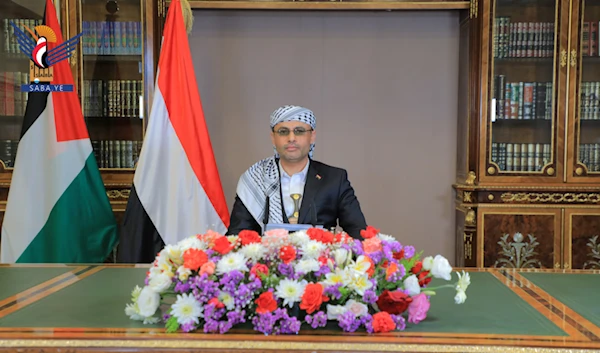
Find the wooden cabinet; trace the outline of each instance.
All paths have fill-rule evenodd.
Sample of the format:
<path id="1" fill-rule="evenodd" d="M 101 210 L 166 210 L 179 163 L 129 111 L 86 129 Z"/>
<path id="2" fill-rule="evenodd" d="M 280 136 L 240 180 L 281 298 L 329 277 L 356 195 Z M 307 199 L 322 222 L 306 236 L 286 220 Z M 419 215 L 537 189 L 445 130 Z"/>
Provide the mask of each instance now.
<path id="1" fill-rule="evenodd" d="M 583 268 L 586 263 L 590 266 L 590 258 L 585 258 L 587 245 L 594 247 L 593 236 L 594 215 L 600 207 L 600 56 L 598 52 L 598 26 L 600 22 L 600 1 L 532 0 L 523 1 L 503 0 L 484 0 L 479 2 L 478 16 L 470 24 L 474 44 L 471 48 L 477 63 L 460 74 L 469 76 L 472 86 L 478 87 L 477 94 L 470 94 L 469 115 L 460 117 L 472 132 L 464 151 L 459 150 L 459 158 L 464 159 L 468 174 L 454 185 L 457 192 L 457 208 L 464 210 L 468 221 L 457 219 L 457 224 L 465 224 L 457 233 L 458 248 L 466 249 L 475 243 L 475 255 L 462 251 L 458 258 L 458 265 L 485 267 Z M 505 256 L 510 251 L 521 257 L 509 261 Z M 523 254 L 535 253 L 530 262 L 523 260 Z"/>

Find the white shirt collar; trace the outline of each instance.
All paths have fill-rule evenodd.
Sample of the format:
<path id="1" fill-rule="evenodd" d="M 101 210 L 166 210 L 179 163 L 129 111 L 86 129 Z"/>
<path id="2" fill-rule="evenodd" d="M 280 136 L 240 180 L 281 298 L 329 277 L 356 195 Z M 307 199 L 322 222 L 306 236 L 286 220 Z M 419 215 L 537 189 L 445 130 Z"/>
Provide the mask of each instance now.
<path id="1" fill-rule="evenodd" d="M 299 172 L 293 175 L 297 175 L 300 176 L 301 180 L 305 180 L 308 170 L 310 163 L 310 159 L 309 157 L 308 161 L 303 169 Z M 283 177 L 291 178 L 291 176 L 287 174 L 281 165 L 280 159 L 278 163 L 279 164 L 280 174 Z"/>

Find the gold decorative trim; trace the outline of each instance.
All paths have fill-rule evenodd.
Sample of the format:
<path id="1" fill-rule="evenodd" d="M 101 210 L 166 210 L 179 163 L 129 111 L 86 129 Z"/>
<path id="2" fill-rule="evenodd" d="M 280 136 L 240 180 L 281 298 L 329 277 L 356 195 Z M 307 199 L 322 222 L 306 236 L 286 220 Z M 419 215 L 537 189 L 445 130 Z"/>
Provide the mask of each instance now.
<path id="1" fill-rule="evenodd" d="M 468 185 L 475 185 L 476 176 L 475 172 L 471 171 L 469 171 L 468 175 L 465 181 L 465 184 Z"/>
<path id="2" fill-rule="evenodd" d="M 571 204 L 567 205 L 561 204 L 504 204 L 483 203 L 476 206 L 479 208 L 508 208 L 512 209 L 516 208 L 535 209 L 537 208 L 542 209 L 561 209 L 565 208 L 572 209 L 591 209 L 598 210 L 598 205 L 587 205 Z M 471 204 L 465 207 L 472 207 Z"/>
<path id="3" fill-rule="evenodd" d="M 501 195 L 501 200 L 504 202 L 526 202 L 533 203 L 537 202 L 572 203 L 600 203 L 600 194 L 596 193 L 554 193 L 516 193 L 506 192 Z"/>
<path id="4" fill-rule="evenodd" d="M 470 3 L 467 1 L 375 1 L 372 2 L 368 1 L 250 1 L 246 0 L 238 1 L 231 1 L 191 0 L 189 2 L 192 9 L 257 9 L 296 10 L 377 10 L 408 10 L 412 9 L 423 10 L 425 9 L 454 10 L 470 9 Z"/>
<path id="5" fill-rule="evenodd" d="M 465 225 L 470 226 L 475 226 L 476 224 L 476 219 L 474 210 L 470 209 L 468 209 L 466 214 L 465 217 Z"/>
<path id="6" fill-rule="evenodd" d="M 478 16 L 478 0 L 470 0 L 470 13 L 469 17 L 472 18 L 477 18 Z"/>
<path id="7" fill-rule="evenodd" d="M 463 233 L 464 245 L 464 259 L 467 260 L 471 260 L 472 258 L 472 247 L 473 234 L 471 234 Z"/>
<path id="8" fill-rule="evenodd" d="M 378 351 L 391 352 L 470 352 L 539 353 L 563 352 L 567 353 L 588 353 L 597 352 L 597 350 L 587 349 L 527 347 L 488 346 L 470 345 L 447 345 L 392 343 L 388 344 L 380 343 L 342 343 L 338 342 L 324 343 L 275 341 L 199 340 L 71 340 L 42 340 L 0 340 L 0 347 L 8 347 L 12 348 L 21 347 L 54 348 L 71 348 L 75 347 L 88 348 L 125 348 L 176 349 L 233 349 L 290 350 L 303 350 L 355 351 L 368 352 Z"/>
<path id="9" fill-rule="evenodd" d="M 572 50 L 571 53 L 570 61 L 571 67 L 575 67 L 577 63 L 577 52 L 576 50 Z"/>
<path id="10" fill-rule="evenodd" d="M 472 192 L 468 191 L 465 191 L 463 194 L 463 202 L 473 202 L 472 199 Z"/>
<path id="11" fill-rule="evenodd" d="M 130 195 L 130 190 L 126 189 L 127 190 L 110 190 L 106 192 L 107 195 L 109 199 L 113 199 L 124 198 L 128 199 Z"/>
<path id="12" fill-rule="evenodd" d="M 567 52 L 564 48 L 561 52 L 560 62 L 560 66 L 563 67 L 565 67 L 567 63 Z"/>
<path id="13" fill-rule="evenodd" d="M 453 184 L 453 187 L 458 189 L 475 190 L 486 190 L 491 189 L 498 190 L 544 190 L 555 191 L 557 192 L 563 190 L 567 191 L 570 190 L 584 190 L 597 191 L 599 186 L 533 186 L 525 186 L 510 184 L 512 185 L 486 185 L 482 186 L 480 185 L 474 186 L 470 184 Z"/>

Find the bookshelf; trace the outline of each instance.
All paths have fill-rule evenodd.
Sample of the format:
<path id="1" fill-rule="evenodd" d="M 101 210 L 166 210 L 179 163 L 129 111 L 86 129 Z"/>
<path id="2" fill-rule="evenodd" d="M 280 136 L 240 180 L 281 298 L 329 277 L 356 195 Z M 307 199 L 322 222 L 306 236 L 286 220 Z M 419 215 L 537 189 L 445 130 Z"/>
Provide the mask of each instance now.
<path id="1" fill-rule="evenodd" d="M 472 47 L 470 55 L 473 65 L 460 73 L 466 77 L 463 91 L 468 92 L 468 113 L 460 117 L 466 141 L 459 152 L 456 189 L 456 232 L 458 265 L 481 267 L 533 267 L 574 269 L 591 268 L 600 247 L 597 235 L 600 224 L 600 58 L 598 52 L 598 26 L 600 19 L 600 1 L 529 0 L 525 1 L 497 0 L 479 2 L 479 16 L 468 25 Z"/>

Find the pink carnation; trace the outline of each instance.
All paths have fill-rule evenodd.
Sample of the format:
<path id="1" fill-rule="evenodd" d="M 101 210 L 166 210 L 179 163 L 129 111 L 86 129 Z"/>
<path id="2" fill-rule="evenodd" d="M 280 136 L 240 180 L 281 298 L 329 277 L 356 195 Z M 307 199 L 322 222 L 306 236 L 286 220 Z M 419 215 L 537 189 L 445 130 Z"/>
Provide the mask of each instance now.
<path id="1" fill-rule="evenodd" d="M 421 321 L 425 319 L 428 311 L 430 307 L 430 303 L 426 295 L 421 293 L 412 297 L 413 301 L 409 304 L 408 311 L 408 320 L 410 323 L 417 324 Z"/>

